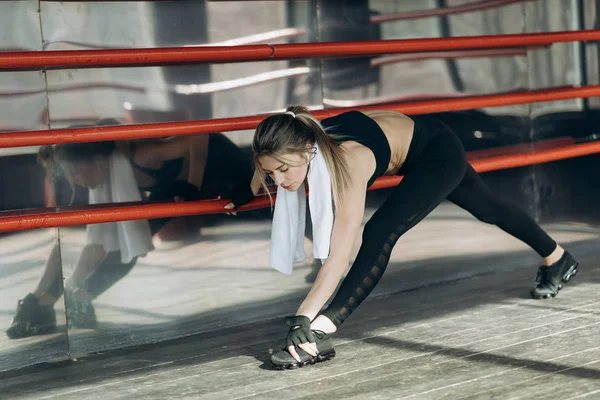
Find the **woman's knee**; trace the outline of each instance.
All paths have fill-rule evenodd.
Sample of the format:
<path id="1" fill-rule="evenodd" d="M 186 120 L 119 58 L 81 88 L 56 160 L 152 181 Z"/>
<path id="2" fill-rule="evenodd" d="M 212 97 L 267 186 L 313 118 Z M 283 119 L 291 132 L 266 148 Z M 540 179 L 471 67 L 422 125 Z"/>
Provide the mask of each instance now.
<path id="1" fill-rule="evenodd" d="M 375 220 L 371 219 L 365 224 L 362 235 L 362 241 L 363 245 L 367 243 L 382 243 L 386 241 L 389 233 L 387 229 Z"/>
<path id="2" fill-rule="evenodd" d="M 110 252 L 103 260 L 93 273 L 87 278 L 83 284 L 83 288 L 95 298 L 111 287 L 127 275 L 133 268 L 137 262 L 138 257 L 134 257 L 130 262 L 125 264 L 120 261 L 120 252 Z"/>

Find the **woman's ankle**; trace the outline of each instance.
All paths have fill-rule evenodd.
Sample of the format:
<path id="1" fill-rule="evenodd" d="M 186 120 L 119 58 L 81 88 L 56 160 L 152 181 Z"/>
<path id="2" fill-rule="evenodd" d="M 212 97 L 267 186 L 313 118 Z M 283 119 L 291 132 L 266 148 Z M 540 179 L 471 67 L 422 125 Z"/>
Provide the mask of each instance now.
<path id="1" fill-rule="evenodd" d="M 38 301 L 38 305 L 42 307 L 51 306 L 55 304 L 58 299 L 55 297 L 45 292 L 36 291 L 32 293 L 37 300 Z"/>
<path id="2" fill-rule="evenodd" d="M 335 325 L 330 319 L 323 315 L 318 315 L 311 323 L 311 330 L 318 330 L 326 333 L 327 334 L 331 334 L 336 332 L 337 328 Z"/>
<path id="3" fill-rule="evenodd" d="M 548 256 L 544 258 L 544 262 L 546 266 L 549 266 L 557 262 L 561 259 L 565 252 L 563 248 L 559 245 L 557 245 L 556 249 Z"/>
<path id="4" fill-rule="evenodd" d="M 82 288 L 74 288 L 69 294 L 72 298 L 74 300 L 80 302 L 89 302 L 93 300 L 94 298 L 91 294 L 84 289 Z"/>

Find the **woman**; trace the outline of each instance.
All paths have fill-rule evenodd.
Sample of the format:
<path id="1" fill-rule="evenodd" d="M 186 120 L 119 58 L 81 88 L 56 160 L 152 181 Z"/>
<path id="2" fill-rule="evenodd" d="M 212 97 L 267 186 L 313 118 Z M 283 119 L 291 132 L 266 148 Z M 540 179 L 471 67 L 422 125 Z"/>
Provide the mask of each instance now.
<path id="1" fill-rule="evenodd" d="M 134 190 L 141 201 L 141 192 L 149 193 L 148 199 L 152 201 L 194 200 L 224 198 L 237 198 L 239 202 L 247 202 L 253 195 L 249 188 L 252 172 L 250 159 L 232 142 L 222 134 L 212 134 L 135 142 L 75 143 L 41 147 L 38 157 L 49 172 L 49 178 L 54 177 L 53 164 L 57 165 L 64 173 L 71 185 L 87 188 L 90 194 L 90 203 L 100 203 L 135 200 L 135 196 L 124 197 L 127 191 Z M 73 273 L 66 283 L 67 314 L 69 323 L 74 327 L 88 328 L 96 325 L 96 317 L 91 301 L 107 290 L 127 274 L 136 263 L 137 259 L 153 249 L 149 238 L 168 222 L 170 218 L 161 218 L 148 221 L 126 221 L 113 224 L 96 224 L 87 226 L 87 244 L 82 250 Z M 45 270 L 36 290 L 18 302 L 16 314 L 6 334 L 11 338 L 20 338 L 54 331 L 56 327 L 54 305 L 63 293 L 62 276 L 62 266 L 59 246 L 55 245 L 46 264 Z M 110 246 L 104 245 L 111 235 L 102 229 L 107 226 L 124 228 L 134 226 L 133 235 L 145 236 L 149 239 L 133 250 L 121 241 Z M 129 174 L 131 184 L 118 187 L 113 184 Z M 101 120 L 95 125 L 118 125 L 117 120 Z M 107 186 L 112 187 L 114 193 L 103 197 L 101 189 Z M 112 173 L 114 160 L 122 160 L 117 167 L 118 174 Z M 130 242 L 143 241 L 138 237 L 131 237 Z"/>
<path id="2" fill-rule="evenodd" d="M 549 237 L 529 215 L 513 205 L 495 197 L 468 163 L 460 140 L 447 126 L 426 116 L 411 117 L 392 111 L 347 112 L 318 122 L 304 106 L 288 107 L 287 112 L 268 117 L 257 127 L 253 143 L 255 174 L 252 185 L 254 193 L 266 176 L 288 191 L 296 191 L 304 182 L 315 145 L 320 149 L 330 174 L 335 210 L 335 219 L 331 236 L 329 256 L 321 268 L 311 289 L 294 316 L 286 318 L 285 323 L 290 326 L 285 349 L 271 356 L 277 368 L 292 368 L 326 360 L 336 355 L 329 335 L 335 332 L 376 286 L 387 266 L 392 249 L 399 238 L 418 223 L 446 198 L 482 221 L 495 225 L 531 246 L 543 259 L 544 265 L 539 268 L 535 287 L 530 291 L 533 298 L 554 297 L 565 283 L 577 272 L 577 263 L 572 256 Z M 360 249 L 353 264 L 327 309 L 321 310 L 345 274 L 364 214 L 366 190 L 382 175 L 403 175 L 403 179 L 390 196 L 365 225 Z M 225 207 L 229 209 L 242 205 L 233 203 Z"/>

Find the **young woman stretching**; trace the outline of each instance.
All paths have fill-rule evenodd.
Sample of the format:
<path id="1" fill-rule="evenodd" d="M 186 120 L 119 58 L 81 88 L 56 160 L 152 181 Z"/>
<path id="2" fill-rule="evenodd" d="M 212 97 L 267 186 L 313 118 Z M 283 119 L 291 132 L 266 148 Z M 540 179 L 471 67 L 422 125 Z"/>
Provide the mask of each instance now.
<path id="1" fill-rule="evenodd" d="M 529 215 L 517 207 L 496 197 L 467 162 L 462 143 L 449 127 L 427 116 L 410 117 L 393 111 L 347 112 L 318 122 L 304 106 L 294 106 L 283 113 L 267 117 L 257 128 L 253 142 L 255 169 L 252 189 L 255 194 L 268 175 L 277 185 L 289 191 L 297 191 L 307 177 L 309 163 L 317 145 L 322 154 L 331 178 L 332 195 L 335 206 L 335 219 L 331 236 L 329 256 L 321 268 L 311 289 L 294 316 L 285 319 L 290 328 L 287 338 L 287 348 L 273 355 L 271 360 L 278 368 L 292 368 L 332 358 L 335 354 L 330 337 L 365 299 L 380 280 L 387 266 L 394 245 L 401 236 L 418 223 L 445 199 L 468 211 L 481 221 L 493 224 L 532 247 L 543 259 L 531 296 L 536 299 L 554 297 L 562 287 L 577 271 L 577 263 L 572 256 L 547 235 Z M 360 249 L 353 264 L 327 309 L 321 310 L 347 271 L 354 243 L 357 238 L 363 218 L 367 188 L 382 175 L 403 175 L 403 179 L 390 196 L 365 225 Z M 226 208 L 231 209 L 242 205 L 230 203 Z"/>

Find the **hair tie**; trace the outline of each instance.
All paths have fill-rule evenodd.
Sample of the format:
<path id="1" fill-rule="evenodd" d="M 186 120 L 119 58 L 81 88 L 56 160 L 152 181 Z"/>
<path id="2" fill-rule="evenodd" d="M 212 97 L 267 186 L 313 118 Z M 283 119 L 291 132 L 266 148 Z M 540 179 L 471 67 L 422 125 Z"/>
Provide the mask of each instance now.
<path id="1" fill-rule="evenodd" d="M 294 118 L 296 118 L 296 114 L 294 112 L 290 111 L 287 111 L 283 114 L 288 114 L 290 115 Z"/>

